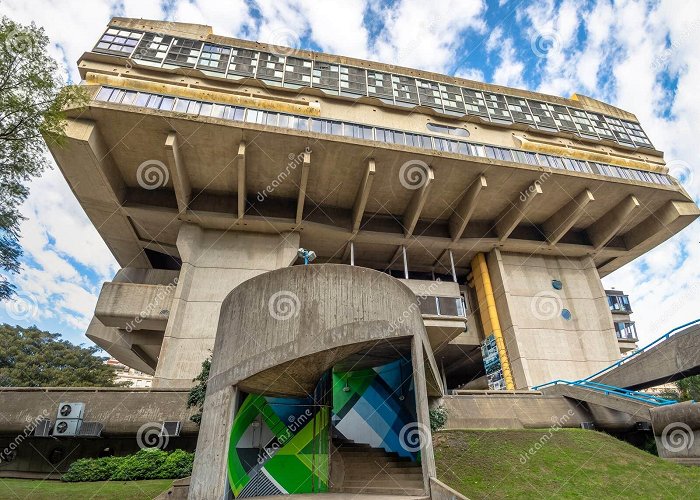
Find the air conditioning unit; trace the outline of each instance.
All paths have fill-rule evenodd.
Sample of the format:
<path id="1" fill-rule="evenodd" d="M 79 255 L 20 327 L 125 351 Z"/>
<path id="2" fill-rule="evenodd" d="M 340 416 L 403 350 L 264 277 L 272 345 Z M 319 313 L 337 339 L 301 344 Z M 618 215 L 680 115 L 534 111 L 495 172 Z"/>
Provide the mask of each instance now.
<path id="1" fill-rule="evenodd" d="M 595 426 L 594 422 L 581 422 L 581 424 L 580 424 L 582 429 L 591 430 L 595 430 Z"/>
<path id="2" fill-rule="evenodd" d="M 100 437 L 102 432 L 104 428 L 104 424 L 98 422 L 86 421 L 82 421 L 82 425 L 80 427 L 78 435 L 82 437 Z"/>
<path id="3" fill-rule="evenodd" d="M 75 436 L 79 433 L 82 422 L 82 420 L 78 419 L 65 419 L 61 420 L 57 420 L 52 433 L 53 436 L 64 437 Z"/>
<path id="4" fill-rule="evenodd" d="M 85 407 L 84 403 L 71 403 L 63 402 L 59 404 L 57 416 L 57 420 L 62 419 L 82 419 Z"/>
<path id="5" fill-rule="evenodd" d="M 180 436 L 181 425 L 181 421 L 163 421 L 160 436 L 175 437 Z"/>
<path id="6" fill-rule="evenodd" d="M 51 420 L 47 419 L 40 419 L 37 423 L 33 433 L 34 437 L 48 437 L 50 434 L 52 424 Z"/>

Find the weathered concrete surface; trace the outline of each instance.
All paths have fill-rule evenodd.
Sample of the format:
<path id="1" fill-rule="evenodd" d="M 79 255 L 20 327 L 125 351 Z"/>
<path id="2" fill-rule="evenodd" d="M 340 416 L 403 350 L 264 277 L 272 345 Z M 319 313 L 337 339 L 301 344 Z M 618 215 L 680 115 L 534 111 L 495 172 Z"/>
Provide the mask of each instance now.
<path id="1" fill-rule="evenodd" d="M 466 497 L 452 488 L 435 478 L 431 478 L 430 482 L 430 486 L 431 500 L 468 500 Z"/>
<path id="2" fill-rule="evenodd" d="M 700 324 L 695 324 L 677 333 L 646 351 L 634 356 L 628 361 L 593 379 L 593 381 L 634 390 L 638 390 L 678 380 L 700 373 Z"/>
<path id="3" fill-rule="evenodd" d="M 494 290 L 496 305 L 517 390 L 559 379 L 577 380 L 609 365 L 620 358 L 620 353 L 614 330 L 612 317 L 604 290 L 593 259 L 589 257 L 576 258 L 508 253 L 495 249 L 488 255 L 488 267 Z M 569 309 L 572 315 L 570 321 L 563 318 L 561 313 L 564 308 Z M 551 281 L 555 279 L 562 281 L 562 290 L 554 289 Z"/>
<path id="4" fill-rule="evenodd" d="M 644 402 L 632 400 L 611 394 L 606 394 L 596 391 L 580 387 L 563 384 L 557 384 L 541 389 L 545 395 L 562 396 L 586 403 L 592 405 L 610 409 L 630 415 L 634 421 L 638 422 L 642 421 L 647 422 L 651 421 L 649 410 L 655 406 Z M 595 420 L 602 425 L 608 424 L 602 420 L 602 414 Z"/>
<path id="5" fill-rule="evenodd" d="M 225 491 L 227 446 L 238 392 L 242 390 L 261 394 L 303 396 L 311 392 L 324 372 L 351 355 L 395 343 L 402 348 L 410 340 L 411 354 L 414 367 L 418 423 L 428 425 L 427 391 L 431 386 L 439 388 L 439 378 L 415 296 L 411 290 L 389 275 L 366 268 L 328 264 L 284 268 L 257 276 L 237 287 L 223 300 L 189 498 L 221 498 Z M 435 475 L 430 443 L 424 448 L 423 469 L 425 479 Z"/>
<path id="6" fill-rule="evenodd" d="M 103 436 L 135 435 L 140 427 L 145 423 L 169 420 L 181 421 L 183 434 L 196 434 L 199 428 L 188 419 L 196 410 L 186 408 L 188 391 L 161 389 L 97 388 L 3 388 L 0 392 L 0 435 L 15 435 L 24 431 L 28 423 L 45 412 L 49 419 L 55 420 L 59 403 L 64 402 L 85 402 L 84 420 L 102 422 L 104 425 Z"/>
<path id="7" fill-rule="evenodd" d="M 681 463 L 700 465 L 700 403 L 688 401 L 672 405 L 655 408 L 650 411 L 651 419 L 659 456 L 663 458 Z"/>

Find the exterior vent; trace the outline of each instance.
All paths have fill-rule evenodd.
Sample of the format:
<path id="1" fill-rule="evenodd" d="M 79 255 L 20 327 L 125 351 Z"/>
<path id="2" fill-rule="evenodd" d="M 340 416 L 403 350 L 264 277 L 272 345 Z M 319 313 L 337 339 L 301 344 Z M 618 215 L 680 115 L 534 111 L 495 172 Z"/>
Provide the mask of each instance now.
<path id="1" fill-rule="evenodd" d="M 595 430 L 595 426 L 593 422 L 582 422 L 581 424 L 581 428 L 583 429 L 590 430 Z"/>
<path id="2" fill-rule="evenodd" d="M 160 436 L 175 437 L 180 436 L 181 425 L 181 421 L 164 421 L 162 425 Z"/>
<path id="3" fill-rule="evenodd" d="M 37 423 L 33 433 L 34 437 L 49 437 L 52 423 L 50 419 L 40 419 Z"/>
<path id="4" fill-rule="evenodd" d="M 53 431 L 52 435 L 58 437 L 66 437 L 77 436 L 79 432 L 81 426 L 82 420 L 78 419 L 62 419 L 56 421 Z"/>
<path id="5" fill-rule="evenodd" d="M 62 419 L 82 419 L 85 407 L 84 403 L 75 403 L 63 402 L 59 404 L 57 415 L 57 420 Z"/>
<path id="6" fill-rule="evenodd" d="M 82 437 L 100 437 L 102 432 L 104 428 L 103 424 L 99 422 L 83 421 L 80 427 L 78 435 Z"/>
<path id="7" fill-rule="evenodd" d="M 652 431 L 652 426 L 650 422 L 646 422 L 640 421 L 641 422 L 636 422 L 635 426 L 637 430 L 644 431 Z"/>

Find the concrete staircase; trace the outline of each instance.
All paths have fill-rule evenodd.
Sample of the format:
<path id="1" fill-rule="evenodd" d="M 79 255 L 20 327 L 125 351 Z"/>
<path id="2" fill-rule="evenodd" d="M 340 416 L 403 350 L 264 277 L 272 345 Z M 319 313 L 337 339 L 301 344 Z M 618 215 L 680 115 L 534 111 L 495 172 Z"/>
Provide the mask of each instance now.
<path id="1" fill-rule="evenodd" d="M 370 446 L 343 439 L 334 439 L 334 444 L 344 466 L 344 476 L 342 484 L 336 490 L 344 493 L 372 495 L 396 495 L 426 498 L 425 493 L 421 466 L 407 458 L 401 457 L 396 453 L 391 453 Z"/>

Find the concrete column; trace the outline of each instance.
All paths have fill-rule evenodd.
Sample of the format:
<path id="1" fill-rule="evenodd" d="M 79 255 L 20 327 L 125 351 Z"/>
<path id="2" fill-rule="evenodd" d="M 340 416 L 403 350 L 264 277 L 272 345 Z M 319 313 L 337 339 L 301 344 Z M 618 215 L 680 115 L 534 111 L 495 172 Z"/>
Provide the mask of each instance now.
<path id="1" fill-rule="evenodd" d="M 430 429 L 429 410 L 429 406 L 425 368 L 424 363 L 423 343 L 419 336 L 414 336 L 411 341 L 411 349 L 416 405 L 417 424 L 420 431 L 421 447 L 421 461 L 425 491 L 430 492 L 430 477 L 436 477 L 436 470 L 432 440 Z"/>
<path id="2" fill-rule="evenodd" d="M 228 385 L 220 388 L 210 386 L 207 391 L 196 451 L 188 498 L 197 500 L 202 499 L 209 499 L 225 500 L 228 489 L 228 443 L 240 392 L 233 386 Z"/>
<path id="3" fill-rule="evenodd" d="M 299 233 L 285 233 L 280 235 L 203 229 L 193 224 L 183 224 L 178 235 L 177 244 L 182 261 L 182 266 L 153 383 L 154 387 L 191 387 L 193 378 L 201 371 L 201 362 L 209 356 L 214 344 L 222 301 L 233 289 L 246 280 L 269 271 L 288 266 L 294 262 L 299 243 Z"/>

